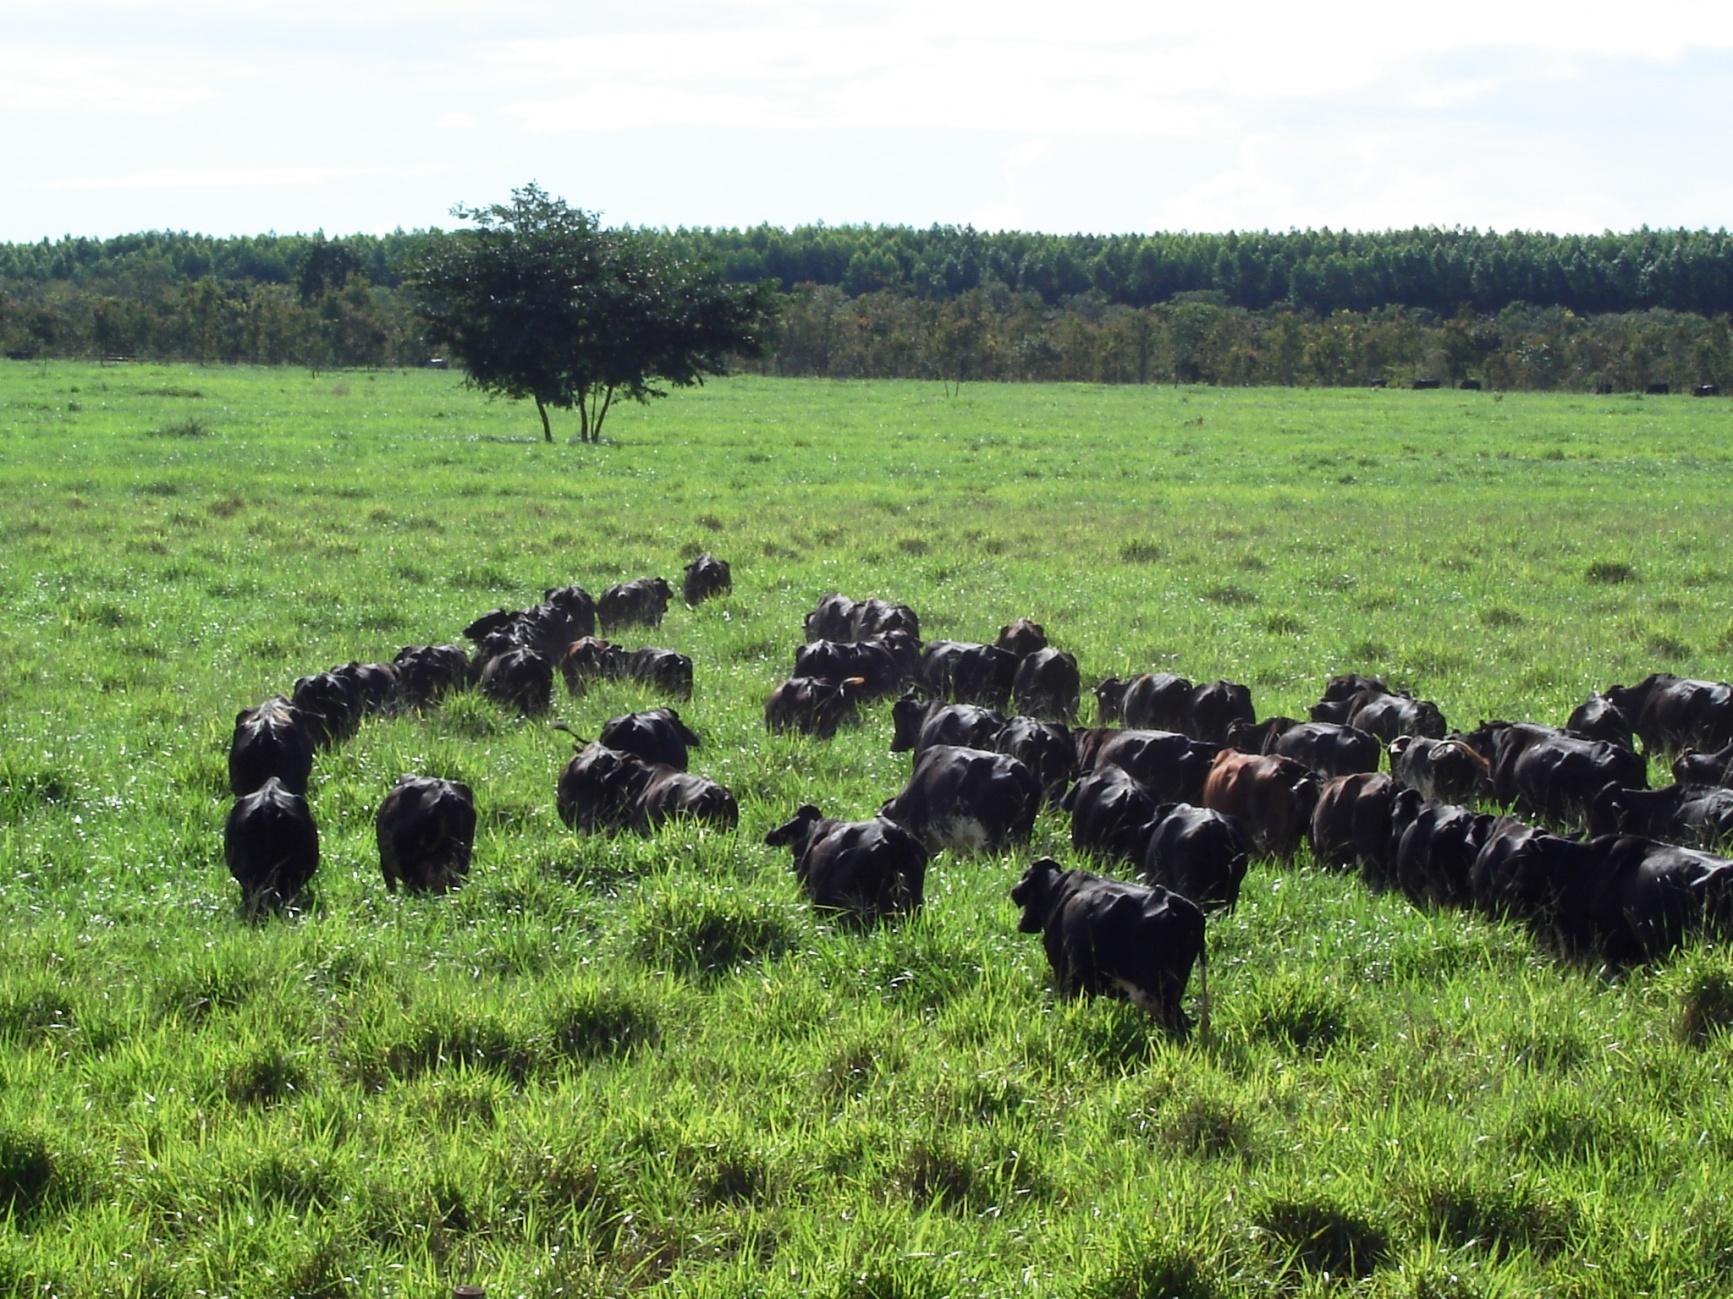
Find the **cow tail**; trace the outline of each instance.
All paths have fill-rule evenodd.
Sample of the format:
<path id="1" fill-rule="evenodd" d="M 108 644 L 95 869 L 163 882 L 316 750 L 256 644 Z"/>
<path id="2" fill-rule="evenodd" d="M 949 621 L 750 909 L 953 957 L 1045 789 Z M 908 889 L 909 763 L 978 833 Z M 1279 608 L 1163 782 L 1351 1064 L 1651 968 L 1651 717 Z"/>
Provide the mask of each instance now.
<path id="1" fill-rule="evenodd" d="M 1198 1028 L 1200 1037 L 1207 1042 L 1210 1036 L 1210 999 L 1207 980 L 1207 930 L 1205 940 L 1200 946 L 1198 959 L 1199 992 L 1198 1015 Z"/>

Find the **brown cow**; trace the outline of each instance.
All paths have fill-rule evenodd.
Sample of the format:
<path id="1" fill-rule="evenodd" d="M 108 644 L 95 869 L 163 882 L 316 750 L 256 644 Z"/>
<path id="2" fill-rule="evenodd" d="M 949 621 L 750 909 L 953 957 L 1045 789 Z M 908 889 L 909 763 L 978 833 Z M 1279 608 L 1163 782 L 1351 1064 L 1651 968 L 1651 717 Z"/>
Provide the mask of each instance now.
<path id="1" fill-rule="evenodd" d="M 1307 835 L 1319 793 L 1318 775 L 1297 761 L 1279 756 L 1249 755 L 1226 748 L 1217 754 L 1204 781 L 1202 805 L 1240 818 L 1259 853 L 1290 858 Z"/>

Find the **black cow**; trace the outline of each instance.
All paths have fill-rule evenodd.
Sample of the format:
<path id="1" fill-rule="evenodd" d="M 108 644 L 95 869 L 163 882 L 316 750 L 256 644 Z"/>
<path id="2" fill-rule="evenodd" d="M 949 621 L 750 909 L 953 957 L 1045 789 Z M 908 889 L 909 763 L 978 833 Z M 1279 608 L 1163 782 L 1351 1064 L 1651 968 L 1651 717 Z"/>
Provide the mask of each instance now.
<path id="1" fill-rule="evenodd" d="M 1205 910 L 1223 907 L 1231 910 L 1236 904 L 1249 863 L 1249 845 L 1244 829 L 1233 816 L 1187 804 L 1165 804 L 1158 806 L 1148 832 L 1139 872 L 1145 879 L 1181 895 Z"/>
<path id="2" fill-rule="evenodd" d="M 805 676 L 788 679 L 775 687 L 767 698 L 765 708 L 765 722 L 767 729 L 773 732 L 797 731 L 823 739 L 832 738 L 841 725 L 857 721 L 857 705 L 864 682 L 857 678 L 837 682 Z"/>
<path id="3" fill-rule="evenodd" d="M 350 683 L 360 703 L 363 714 L 372 715 L 389 714 L 397 708 L 400 700 L 401 684 L 399 671 L 394 663 L 363 663 L 352 661 L 331 669 L 332 675 Z"/>
<path id="4" fill-rule="evenodd" d="M 1632 789 L 1647 788 L 1646 763 L 1641 756 L 1621 746 L 1564 735 L 1552 735 L 1526 743 L 1509 763 L 1494 762 L 1495 795 L 1501 799 L 1514 799 L 1517 811 L 1553 822 L 1583 824 L 1590 801 L 1609 783 Z"/>
<path id="5" fill-rule="evenodd" d="M 1135 864 L 1143 861 L 1150 831 L 1160 805 L 1138 781 L 1122 769 L 1109 765 L 1081 777 L 1060 800 L 1060 809 L 1071 814 L 1071 841 L 1074 849 L 1108 860 Z"/>
<path id="6" fill-rule="evenodd" d="M 805 616 L 803 625 L 807 641 L 825 640 L 846 641 L 855 639 L 856 614 L 859 607 L 858 602 L 840 594 L 833 593 L 822 596 L 816 607 Z"/>
<path id="7" fill-rule="evenodd" d="M 731 592 L 732 586 L 730 569 L 727 562 L 704 552 L 685 566 L 682 584 L 683 603 L 692 608 L 706 599 Z"/>
<path id="8" fill-rule="evenodd" d="M 554 662 L 545 655 L 527 646 L 520 645 L 487 658 L 481 668 L 479 686 L 482 693 L 500 703 L 516 707 L 525 715 L 537 715 L 547 712 L 551 706 Z"/>
<path id="9" fill-rule="evenodd" d="M 249 915 L 303 905 L 303 892 L 319 866 L 318 833 L 305 797 L 273 776 L 256 789 L 237 798 L 225 823 L 224 852 L 229 871 L 241 888 L 243 910 Z"/>
<path id="10" fill-rule="evenodd" d="M 469 871 L 477 817 L 473 793 L 467 784 L 426 776 L 402 776 L 379 806 L 375 821 L 381 871 L 388 891 L 395 893 L 400 882 L 409 893 L 444 892 L 460 886 Z"/>
<path id="11" fill-rule="evenodd" d="M 1436 906 L 1467 907 L 1472 900 L 1469 873 L 1495 821 L 1493 815 L 1477 813 L 1470 808 L 1440 803 L 1423 803 L 1398 836 L 1395 851 L 1395 882 L 1406 898 L 1416 906 L 1426 908 Z"/>
<path id="12" fill-rule="evenodd" d="M 1279 716 L 1253 725 L 1238 721 L 1228 729 L 1226 741 L 1229 746 L 1244 752 L 1293 758 L 1326 777 L 1377 771 L 1383 751 L 1377 736 L 1355 727 L 1325 722 L 1303 722 Z"/>
<path id="13" fill-rule="evenodd" d="M 723 829 L 734 829 L 738 823 L 738 804 L 732 792 L 715 781 L 660 763 L 645 763 L 646 771 L 638 792 L 630 823 L 632 828 L 644 834 L 652 833 L 665 822 L 672 819 L 699 821 Z"/>
<path id="14" fill-rule="evenodd" d="M 955 702 L 977 704 L 1003 711 L 1009 706 L 1019 661 L 1010 651 L 982 644 L 941 640 L 928 643 L 922 650 L 917 679 L 931 694 Z"/>
<path id="15" fill-rule="evenodd" d="M 1042 625 L 1027 618 L 1019 618 L 1001 628 L 994 644 L 999 648 L 1005 649 L 1020 659 L 1047 647 L 1047 639 Z"/>
<path id="16" fill-rule="evenodd" d="M 1611 686 L 1604 696 L 1629 718 L 1639 738 L 1649 751 L 1675 752 L 1686 749 L 1717 749 L 1733 741 L 1733 687 L 1726 683 L 1680 678 L 1668 673 L 1655 673 L 1633 686 Z"/>
<path id="17" fill-rule="evenodd" d="M 328 671 L 297 678 L 290 697 L 291 704 L 302 713 L 316 748 L 325 748 L 352 738 L 358 730 L 363 706 L 355 681 Z"/>
<path id="18" fill-rule="evenodd" d="M 1598 792 L 1588 805 L 1587 825 L 1590 835 L 1622 834 L 1635 835 L 1688 846 L 1714 848 L 1733 836 L 1733 788 L 1714 785 L 1677 784 L 1656 790 L 1628 789 L 1610 785 Z"/>
<path id="19" fill-rule="evenodd" d="M 859 689 L 862 698 L 872 698 L 895 693 L 914 679 L 919 652 L 918 644 L 905 632 L 895 632 L 885 637 L 861 641 L 837 641 L 822 639 L 805 643 L 795 651 L 793 677 L 810 677 L 833 682 L 856 679 L 861 682 Z"/>
<path id="20" fill-rule="evenodd" d="M 1158 802 L 1202 803 L 1203 786 L 1212 763 L 1221 750 L 1218 745 L 1203 742 L 1175 732 L 1156 730 L 1109 730 L 1098 728 L 1080 728 L 1072 730 L 1080 771 L 1093 771 L 1107 765 L 1118 766 L 1143 785 Z"/>
<path id="21" fill-rule="evenodd" d="M 588 832 L 614 831 L 632 827 L 637 816 L 638 797 L 648 777 L 648 765 L 635 755 L 620 752 L 598 743 L 589 743 L 579 750 L 562 769 L 556 788 L 556 806 L 561 820 L 567 827 Z"/>
<path id="22" fill-rule="evenodd" d="M 589 598 L 579 587 L 557 589 L 549 593 L 554 597 L 525 610 L 495 609 L 475 620 L 464 629 L 464 635 L 477 646 L 472 671 L 488 659 L 516 648 L 530 648 L 552 661 L 557 661 L 571 641 L 595 633 L 594 607 L 586 603 Z"/>
<path id="23" fill-rule="evenodd" d="M 1129 1000 L 1171 1032 L 1183 1033 L 1192 1025 L 1180 1005 L 1194 963 L 1199 969 L 1200 991 L 1207 1009 L 1207 964 L 1204 913 L 1195 903 L 1158 885 L 1151 887 L 1103 878 L 1080 870 L 1063 871 L 1050 857 L 1034 861 L 1011 892 L 1011 900 L 1022 909 L 1019 931 L 1041 934 L 1058 993 L 1067 997 L 1099 995 Z"/>
<path id="24" fill-rule="evenodd" d="M 543 602 L 564 614 L 568 631 L 568 641 L 595 634 L 597 627 L 597 611 L 596 600 L 583 588 L 574 584 L 556 588 L 544 589 Z"/>
<path id="25" fill-rule="evenodd" d="M 674 708 L 662 707 L 613 717 L 603 724 L 596 742 L 618 751 L 635 754 L 648 763 L 659 763 L 684 772 L 688 764 L 688 749 L 701 747 L 700 737 L 685 725 Z"/>
<path id="26" fill-rule="evenodd" d="M 672 596 L 672 589 L 664 577 L 656 576 L 635 579 L 609 587 L 602 594 L 598 602 L 599 621 L 602 629 L 608 631 L 629 625 L 659 626 Z"/>
<path id="27" fill-rule="evenodd" d="M 1432 390 L 1439 389 L 1441 385 L 1441 380 L 1434 378 L 1418 378 L 1412 381 L 1412 389 L 1417 390 Z"/>
<path id="28" fill-rule="evenodd" d="M 1420 794 L 1384 774 L 1362 772 L 1342 775 L 1323 782 L 1311 818 L 1309 830 L 1314 857 L 1320 864 L 1348 868 L 1358 867 L 1364 880 L 1375 889 L 1388 886 L 1394 874 L 1397 841 L 1402 829 L 1414 819 L 1424 802 Z"/>
<path id="29" fill-rule="evenodd" d="M 1081 691 L 1080 676 L 1074 656 L 1068 652 L 1042 647 L 1021 657 L 1013 677 L 1012 698 L 1022 714 L 1070 723 L 1076 719 Z"/>
<path id="30" fill-rule="evenodd" d="M 1480 380 L 1469 378 L 1462 379 L 1458 385 L 1459 390 L 1468 391 L 1478 391 L 1482 390 L 1482 383 Z"/>
<path id="31" fill-rule="evenodd" d="M 1636 734 L 1631 719 L 1616 705 L 1604 695 L 1594 693 L 1574 710 L 1566 721 L 1565 729 L 1584 738 L 1602 740 L 1629 748 L 1635 748 Z"/>
<path id="32" fill-rule="evenodd" d="M 1039 782 L 1028 768 L 1012 757 L 977 749 L 943 745 L 920 752 L 911 776 L 901 792 L 882 807 L 881 814 L 901 824 L 923 840 L 930 852 L 945 847 L 993 852 L 1029 837 L 1044 796 Z"/>
<path id="33" fill-rule="evenodd" d="M 1388 749 L 1391 773 L 1398 782 L 1417 791 L 1429 802 L 1465 803 L 1492 795 L 1489 759 L 1460 738 L 1437 739 L 1421 736 L 1403 735 L 1391 741 Z"/>
<path id="34" fill-rule="evenodd" d="M 228 763 L 230 791 L 239 797 L 261 788 L 269 779 L 278 779 L 290 793 L 305 794 L 314 758 L 314 743 L 308 718 L 280 694 L 253 708 L 241 710 L 236 717 Z"/>
<path id="35" fill-rule="evenodd" d="M 1208 769 L 1199 801 L 1203 806 L 1235 816 L 1242 823 L 1254 848 L 1262 854 L 1290 858 L 1308 835 L 1320 788 L 1317 774 L 1302 764 L 1285 757 L 1245 754 L 1222 748 Z"/>
<path id="36" fill-rule="evenodd" d="M 936 745 L 951 745 L 972 748 L 990 748 L 1007 721 L 1000 712 L 973 704 L 948 704 L 938 700 L 925 701 L 912 691 L 900 697 L 892 706 L 893 733 L 890 752 L 914 751 L 918 753 Z"/>
<path id="37" fill-rule="evenodd" d="M 1167 673 L 1142 674 L 1127 680 L 1108 678 L 1095 687 L 1099 717 L 1104 724 L 1119 719 L 1129 728 L 1172 731 L 1215 744 L 1225 743 L 1229 729 L 1236 723 L 1253 723 L 1255 716 L 1249 686 L 1223 680 L 1195 685 L 1185 678 Z"/>
<path id="38" fill-rule="evenodd" d="M 918 641 L 920 637 L 919 618 L 910 607 L 875 598 L 860 603 L 839 594 L 830 594 L 821 598 L 818 606 L 806 616 L 804 623 L 806 640 L 828 639 L 842 641 L 859 640 L 897 630 L 906 631 Z"/>
<path id="39" fill-rule="evenodd" d="M 816 908 L 843 913 L 869 922 L 917 911 L 922 906 L 928 853 L 918 838 L 896 822 L 879 817 L 864 821 L 840 821 L 823 817 L 818 808 L 807 803 L 797 809 L 792 820 L 766 834 L 765 844 L 791 846 L 793 873 Z"/>
<path id="40" fill-rule="evenodd" d="M 569 692 L 574 695 L 583 695 L 591 681 L 599 679 L 622 679 L 635 681 L 677 698 L 688 699 L 692 694 L 693 664 L 689 657 L 669 649 L 650 647 L 628 650 L 596 637 L 584 637 L 570 643 L 560 661 L 561 671 Z"/>
<path id="41" fill-rule="evenodd" d="M 1041 784 L 1048 802 L 1057 804 L 1077 773 L 1075 748 L 1069 731 L 1063 727 L 1031 717 L 1018 716 L 1007 719 L 992 740 L 991 747 L 1024 763 L 1034 773 Z"/>
<path id="42" fill-rule="evenodd" d="M 469 679 L 470 667 L 468 654 L 458 645 L 407 646 L 399 650 L 393 661 L 398 673 L 400 702 L 406 707 L 419 708 L 435 703 L 448 692 L 463 689 Z"/>
<path id="43" fill-rule="evenodd" d="M 1675 781 L 1679 783 L 1688 783 L 1722 785 L 1733 785 L 1733 742 L 1718 751 L 1709 753 L 1700 753 L 1687 749 L 1675 760 L 1672 770 Z"/>
<path id="44" fill-rule="evenodd" d="M 1414 735 L 1441 739 L 1447 732 L 1446 721 L 1436 703 L 1395 694 L 1367 692 L 1350 700 L 1343 720 L 1346 724 L 1371 733 L 1387 744 L 1402 735 Z M 1338 719 L 1313 716 L 1313 720 L 1325 721 Z"/>
<path id="45" fill-rule="evenodd" d="M 1715 397 L 1721 395 L 1721 390 L 1718 384 L 1707 383 L 1697 385 L 1692 389 L 1693 397 Z"/>

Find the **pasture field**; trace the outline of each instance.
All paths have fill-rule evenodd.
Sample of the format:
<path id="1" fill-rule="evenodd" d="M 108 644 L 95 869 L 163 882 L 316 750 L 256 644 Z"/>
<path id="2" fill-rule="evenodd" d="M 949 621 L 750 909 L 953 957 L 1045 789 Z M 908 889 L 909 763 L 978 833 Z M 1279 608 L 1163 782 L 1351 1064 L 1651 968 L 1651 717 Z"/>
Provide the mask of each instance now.
<path id="1" fill-rule="evenodd" d="M 1733 1292 L 1733 961 L 1709 945 L 1623 976 L 1561 963 L 1514 926 L 1415 909 L 1308 864 L 1255 863 L 1237 912 L 1210 920 L 1211 1033 L 1169 1042 L 1122 1003 L 1055 1003 L 1038 937 L 1018 935 L 1007 891 L 1033 853 L 1073 863 L 1063 819 L 1045 812 L 1030 848 L 996 858 L 936 857 L 919 919 L 861 934 L 812 915 L 764 833 L 804 801 L 865 817 L 903 782 L 884 704 L 830 743 L 763 733 L 763 697 L 788 672 L 804 613 L 829 590 L 913 604 L 928 636 L 987 641 L 1012 616 L 1034 615 L 1086 676 L 1159 669 L 1249 682 L 1260 714 L 1302 715 L 1333 671 L 1378 671 L 1439 702 L 1453 724 L 1497 717 L 1559 722 L 1587 692 L 1659 669 L 1726 679 L 1733 650 L 1732 406 L 1716 401 L 1513 394 L 974 386 L 733 380 L 610 416 L 611 443 L 542 445 L 532 411 L 469 394 L 454 375 L 0 364 L 0 1296 L 435 1296 L 472 1281 L 492 1295 L 939 1296 L 1627 1296 Z M 383 721 L 318 760 L 310 794 L 324 853 L 309 914 L 249 926 L 220 856 L 233 716 L 312 670 L 458 636 L 485 609 L 531 604 L 545 587 L 677 572 L 701 548 L 732 561 L 735 593 L 628 636 L 696 659 L 694 766 L 740 796 L 738 834 L 668 828 L 655 839 L 577 837 L 557 822 L 552 788 L 571 741 L 472 696 Z M 415 771 L 467 779 L 483 814 L 469 886 L 446 899 L 387 897 L 379 878 L 372 813 L 397 774 Z M 653 697 L 619 684 L 555 706 L 582 733 Z"/>

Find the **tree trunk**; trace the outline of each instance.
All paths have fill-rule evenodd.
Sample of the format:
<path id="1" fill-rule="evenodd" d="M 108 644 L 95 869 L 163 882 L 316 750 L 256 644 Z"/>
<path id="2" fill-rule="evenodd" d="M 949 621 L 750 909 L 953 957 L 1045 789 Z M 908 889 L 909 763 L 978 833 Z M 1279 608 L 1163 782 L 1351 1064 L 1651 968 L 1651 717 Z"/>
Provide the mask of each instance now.
<path id="1" fill-rule="evenodd" d="M 614 390 L 610 386 L 606 391 L 601 404 L 597 411 L 591 432 L 591 441 L 599 443 L 602 424 L 610 407 Z"/>
<path id="2" fill-rule="evenodd" d="M 576 404 L 580 420 L 580 442 L 587 442 L 591 440 L 590 433 L 589 398 L 587 390 L 579 393 Z"/>
<path id="3" fill-rule="evenodd" d="M 542 399 L 538 395 L 535 399 L 538 413 L 540 417 L 544 433 L 544 441 L 549 442 L 553 441 L 549 419 L 546 407 Z"/>

